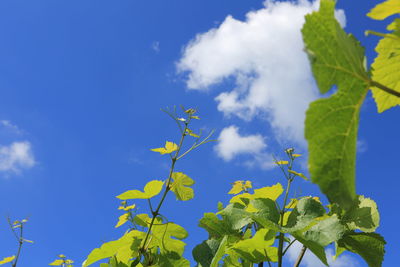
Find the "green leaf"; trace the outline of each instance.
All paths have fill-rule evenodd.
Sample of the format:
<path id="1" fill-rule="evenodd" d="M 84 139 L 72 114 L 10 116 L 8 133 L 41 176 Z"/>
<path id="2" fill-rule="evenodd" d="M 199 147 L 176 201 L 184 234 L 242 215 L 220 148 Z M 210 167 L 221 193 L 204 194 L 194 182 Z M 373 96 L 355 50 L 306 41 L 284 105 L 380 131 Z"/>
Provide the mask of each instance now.
<path id="1" fill-rule="evenodd" d="M 210 238 L 217 238 L 215 239 L 223 238 L 223 236 L 228 235 L 235 235 L 239 234 L 239 232 L 232 229 L 230 225 L 228 224 L 226 220 L 221 220 L 216 214 L 212 213 L 205 213 L 203 217 L 204 218 L 201 218 L 199 222 L 199 226 L 205 229 L 206 229 L 209 234 Z"/>
<path id="2" fill-rule="evenodd" d="M 218 267 L 220 261 L 225 254 L 225 251 L 227 247 L 227 244 L 228 236 L 224 236 L 220 243 L 218 248 L 211 262 L 210 267 Z"/>
<path id="3" fill-rule="evenodd" d="M 310 58 L 313 73 L 321 93 L 326 93 L 336 85 L 338 89 L 336 93 L 329 97 L 318 100 L 310 104 L 306 114 L 305 129 L 305 136 L 308 142 L 309 150 L 309 168 L 312 181 L 317 184 L 332 203 L 337 203 L 347 208 L 355 197 L 355 163 L 359 113 L 362 104 L 368 91 L 369 78 L 365 70 L 364 61 L 364 50 L 353 36 L 345 33 L 334 17 L 335 1 L 331 0 L 320 0 L 320 10 L 306 16 L 306 21 L 302 29 L 303 37 Z"/>
<path id="4" fill-rule="evenodd" d="M 0 265 L 5 264 L 11 262 L 15 259 L 15 256 L 12 256 L 8 257 L 2 258 L 4 259 L 0 261 Z"/>
<path id="5" fill-rule="evenodd" d="M 193 186 L 194 182 L 195 181 L 188 176 L 181 172 L 174 172 L 171 177 L 172 177 L 173 181 L 171 185 L 171 189 L 175 194 L 177 199 L 179 200 L 186 201 L 191 199 L 194 197 L 194 193 L 193 189 L 188 186 Z"/>
<path id="6" fill-rule="evenodd" d="M 350 230 L 354 230 L 358 229 L 364 232 L 374 232 L 379 225 L 380 220 L 380 216 L 377 208 L 377 204 L 372 200 L 363 196 L 359 196 L 356 202 L 354 202 L 354 206 L 347 212 L 345 214 L 342 219 Z"/>
<path id="7" fill-rule="evenodd" d="M 164 224 L 158 223 L 154 224 L 152 228 L 151 241 L 149 245 L 150 248 L 155 246 L 160 248 L 161 254 L 175 253 L 179 256 L 182 256 L 186 244 L 181 240 L 186 238 L 188 235 L 187 231 L 182 227 L 174 223 L 169 222 Z"/>
<path id="8" fill-rule="evenodd" d="M 222 241 L 220 241 L 216 239 L 210 239 L 204 241 L 193 249 L 192 254 L 195 261 L 201 266 L 206 267 L 210 266 L 215 254 L 217 251 L 221 242 Z"/>
<path id="9" fill-rule="evenodd" d="M 309 241 L 312 241 L 324 247 L 330 244 L 339 240 L 343 236 L 345 229 L 336 215 L 333 216 L 314 219 L 315 224 L 314 224 L 303 233 L 304 238 Z"/>
<path id="10" fill-rule="evenodd" d="M 190 267 L 190 262 L 186 259 L 181 257 L 177 257 L 174 253 L 169 253 L 171 254 L 164 254 L 159 256 L 159 261 L 157 266 L 168 267 Z"/>
<path id="11" fill-rule="evenodd" d="M 377 82 L 386 86 L 400 93 L 400 21 L 398 18 L 398 23 L 393 25 L 394 32 L 390 34 L 384 34 L 385 37 L 381 39 L 375 49 L 378 54 L 371 66 L 372 72 L 372 79 Z M 382 112 L 394 106 L 400 105 L 400 97 L 392 95 L 376 87 L 372 87 L 371 89 L 378 108 L 378 112 Z"/>
<path id="12" fill-rule="evenodd" d="M 238 180 L 240 181 L 235 181 L 232 185 L 232 187 L 228 194 L 237 194 L 242 192 L 243 191 L 247 191 L 247 189 L 252 188 L 252 186 L 251 181 L 244 181 Z"/>
<path id="13" fill-rule="evenodd" d="M 144 188 L 144 192 L 142 192 L 138 190 L 130 190 L 123 193 L 117 196 L 117 198 L 122 199 L 120 200 L 136 199 L 149 199 L 157 195 L 161 192 L 164 182 L 162 181 L 156 180 L 152 180 L 146 184 Z"/>
<path id="14" fill-rule="evenodd" d="M 400 0 L 388 0 L 375 6 L 367 15 L 371 18 L 378 20 L 382 20 L 394 14 L 399 13 L 400 13 Z"/>
<path id="15" fill-rule="evenodd" d="M 274 244 L 276 232 L 268 229 L 263 228 L 258 230 L 255 234 L 253 238 L 248 239 L 240 241 L 233 245 L 231 249 L 240 255 L 241 258 L 248 260 L 254 263 L 259 263 L 264 261 L 277 262 L 278 258 L 277 248 L 270 246 Z"/>
<path id="16" fill-rule="evenodd" d="M 251 218 L 250 214 L 245 211 L 244 210 L 242 205 L 236 203 L 234 204 L 230 204 L 218 213 L 219 214 L 220 214 L 223 219 L 223 223 L 225 224 L 225 228 L 227 229 L 238 230 L 242 229 L 243 227 L 253 222 Z"/>
<path id="17" fill-rule="evenodd" d="M 367 262 L 370 267 L 378 267 L 382 266 L 383 259 L 385 252 L 384 247 L 386 243 L 384 239 L 379 234 L 375 233 L 357 233 L 353 232 L 345 235 L 342 239 L 338 241 L 339 246 L 359 255 Z"/>
<path id="18" fill-rule="evenodd" d="M 162 155 L 167 154 L 169 154 L 177 150 L 178 150 L 178 145 L 175 144 L 175 143 L 167 141 L 164 147 L 159 148 L 151 149 L 151 151 L 158 152 Z"/>
<path id="19" fill-rule="evenodd" d="M 287 232 L 294 232 L 302 229 L 306 227 L 316 218 L 323 216 L 326 212 L 324 208 L 321 203 L 313 198 L 309 197 L 305 197 L 298 200 L 298 201 L 296 206 L 290 214 L 285 229 L 287 229 Z"/>
<path id="20" fill-rule="evenodd" d="M 144 237 L 145 233 L 136 230 L 132 230 L 117 240 L 108 242 L 103 244 L 100 248 L 96 248 L 92 251 L 84 262 L 82 266 L 85 267 L 90 265 L 102 259 L 106 259 L 115 255 L 121 250 L 130 250 L 132 245 L 136 240 L 140 240 Z"/>

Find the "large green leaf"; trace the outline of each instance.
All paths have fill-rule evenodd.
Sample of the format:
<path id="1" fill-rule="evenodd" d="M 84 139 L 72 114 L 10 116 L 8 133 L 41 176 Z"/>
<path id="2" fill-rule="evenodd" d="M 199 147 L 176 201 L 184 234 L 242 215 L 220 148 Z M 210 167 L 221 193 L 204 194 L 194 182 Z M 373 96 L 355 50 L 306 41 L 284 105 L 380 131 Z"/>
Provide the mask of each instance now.
<path id="1" fill-rule="evenodd" d="M 221 242 L 220 240 L 214 239 L 210 239 L 204 241 L 200 244 L 195 247 L 192 252 L 194 260 L 201 266 L 204 267 L 209 267 L 214 257 L 214 256 L 218 249 Z"/>
<path id="2" fill-rule="evenodd" d="M 276 262 L 278 259 L 277 247 L 271 247 L 275 240 L 276 233 L 277 232 L 263 228 L 258 230 L 252 238 L 240 241 L 233 245 L 231 249 L 240 255 L 240 257 L 246 260 L 250 261 L 254 263 L 259 263 L 265 261 Z"/>
<path id="3" fill-rule="evenodd" d="M 290 214 L 285 229 L 289 232 L 294 232 L 302 229 L 306 227 L 316 218 L 323 216 L 326 212 L 324 208 L 320 202 L 310 197 L 304 197 L 298 201 L 296 206 Z"/>
<path id="4" fill-rule="evenodd" d="M 224 236 L 220 243 L 218 248 L 211 262 L 210 267 L 218 267 L 220 261 L 225 254 L 225 251 L 227 246 L 228 240 L 228 236 Z"/>
<path id="5" fill-rule="evenodd" d="M 188 176 L 181 172 L 173 172 L 172 177 L 173 181 L 171 185 L 171 189 L 175 194 L 177 199 L 180 200 L 184 201 L 192 199 L 194 196 L 193 188 L 188 187 L 193 185 L 194 184 L 194 180 L 193 180 Z"/>
<path id="6" fill-rule="evenodd" d="M 358 196 L 358 198 L 355 202 L 353 207 L 345 213 L 342 220 L 347 226 L 350 230 L 354 230 L 358 229 L 367 232 L 374 232 L 379 225 L 380 220 L 380 216 L 377 208 L 377 204 L 372 200 L 363 196 Z"/>
<path id="7" fill-rule="evenodd" d="M 372 79 L 377 82 L 386 86 L 400 93 L 400 19 L 398 19 L 387 28 L 394 31 L 388 34 L 383 34 L 384 38 L 381 39 L 375 49 L 378 55 L 371 66 L 372 68 Z M 373 86 L 371 89 L 378 108 L 378 112 L 382 112 L 394 106 L 400 105 L 400 97 L 395 96 Z M 400 6 L 400 0 L 399 1 L 398 0 Z"/>
<path id="8" fill-rule="evenodd" d="M 318 86 L 321 93 L 325 93 L 337 86 L 337 92 L 330 96 L 311 103 L 306 115 L 305 134 L 309 147 L 309 168 L 312 181 L 318 185 L 331 202 L 335 202 L 345 207 L 355 198 L 355 168 L 356 146 L 360 108 L 368 91 L 368 83 L 369 79 L 364 67 L 364 50 L 353 36 L 346 34 L 334 17 L 335 1 L 331 0 L 321 0 L 319 11 L 306 16 L 306 21 L 302 29 L 303 37 L 312 65 L 312 70 Z"/>
<path id="9" fill-rule="evenodd" d="M 358 233 L 352 232 L 347 234 L 338 242 L 339 246 L 354 253 L 358 254 L 367 262 L 370 267 L 381 267 L 385 251 L 384 247 L 386 243 L 384 239 L 379 234 L 375 233 Z"/>
<path id="10" fill-rule="evenodd" d="M 309 241 L 313 241 L 324 247 L 332 243 L 337 241 L 341 238 L 345 231 L 345 227 L 340 223 L 340 221 L 336 215 L 331 216 L 327 216 L 318 220 L 308 229 L 303 234 L 304 238 Z"/>

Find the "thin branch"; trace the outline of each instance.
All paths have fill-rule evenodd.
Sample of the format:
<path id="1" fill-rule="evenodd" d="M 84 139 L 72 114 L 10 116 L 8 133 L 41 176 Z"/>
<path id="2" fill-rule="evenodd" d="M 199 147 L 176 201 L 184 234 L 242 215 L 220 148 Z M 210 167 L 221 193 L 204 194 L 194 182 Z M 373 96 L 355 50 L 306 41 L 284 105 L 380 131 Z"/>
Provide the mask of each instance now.
<path id="1" fill-rule="evenodd" d="M 303 246 L 299 255 L 294 266 L 294 267 L 298 267 L 299 266 L 302 259 L 307 249 L 307 247 L 303 245 Z"/>
<path id="2" fill-rule="evenodd" d="M 290 242 L 288 246 L 287 246 L 283 252 L 282 256 L 283 255 L 284 256 L 287 251 L 296 240 L 295 238 L 294 240 Z"/>

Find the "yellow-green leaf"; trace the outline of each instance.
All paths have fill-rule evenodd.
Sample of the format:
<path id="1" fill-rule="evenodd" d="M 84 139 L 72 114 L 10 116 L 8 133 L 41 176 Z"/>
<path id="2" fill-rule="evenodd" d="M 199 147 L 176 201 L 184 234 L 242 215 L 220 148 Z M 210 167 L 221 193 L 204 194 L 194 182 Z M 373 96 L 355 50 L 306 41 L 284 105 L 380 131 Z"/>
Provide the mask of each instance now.
<path id="1" fill-rule="evenodd" d="M 304 174 L 300 173 L 297 172 L 292 170 L 289 170 L 287 171 L 293 174 L 302 178 L 307 181 L 309 180 Z"/>
<path id="2" fill-rule="evenodd" d="M 232 185 L 232 187 L 228 194 L 237 194 L 243 191 L 247 191 L 247 189 L 252 188 L 252 186 L 251 181 L 235 181 Z"/>
<path id="3" fill-rule="evenodd" d="M 164 154 L 169 154 L 177 150 L 178 150 L 178 145 L 175 144 L 175 143 L 167 141 L 164 147 L 159 148 L 151 149 L 151 151 L 158 152 L 163 155 Z"/>
<path id="4" fill-rule="evenodd" d="M 286 165 L 290 162 L 282 160 L 280 161 L 275 161 L 275 164 L 280 165 Z"/>
<path id="5" fill-rule="evenodd" d="M 48 265 L 52 266 L 62 266 L 64 264 L 64 260 L 60 259 L 56 259 L 58 260 L 55 260 Z"/>
<path id="6" fill-rule="evenodd" d="M 400 13 L 400 0 L 388 0 L 375 6 L 367 15 L 371 18 L 378 20 L 382 20 L 394 14 L 399 13 Z"/>
<path id="7" fill-rule="evenodd" d="M 129 211 L 135 208 L 136 205 L 134 203 L 133 205 L 127 206 L 120 206 L 118 209 L 120 210 Z"/>
<path id="8" fill-rule="evenodd" d="M 115 228 L 117 228 L 121 226 L 127 222 L 128 221 L 129 221 L 130 214 L 128 213 L 126 213 L 120 216 L 119 217 L 118 223 L 116 224 Z"/>
<path id="9" fill-rule="evenodd" d="M 123 193 L 116 197 L 122 200 L 133 199 L 149 199 L 157 195 L 161 192 L 164 181 L 154 180 L 152 180 L 146 184 L 144 188 L 144 192 L 142 192 L 138 190 L 130 190 Z"/>
<path id="10" fill-rule="evenodd" d="M 400 92 L 400 19 L 397 19 L 389 28 L 395 31 L 384 35 L 385 37 L 380 40 L 375 50 L 377 52 L 377 56 L 371 66 L 372 70 L 372 79 L 377 82 L 395 91 Z M 394 106 L 400 105 L 400 97 L 387 93 L 376 87 L 372 87 L 371 89 L 378 108 L 378 112 L 382 112 Z"/>
<path id="11" fill-rule="evenodd" d="M 241 203 L 239 204 L 245 205 L 245 204 L 242 200 L 242 199 L 246 199 L 251 200 L 258 198 L 267 198 L 275 201 L 283 192 L 283 189 L 282 184 L 278 183 L 274 185 L 269 187 L 264 187 L 259 189 L 255 189 L 253 194 L 245 193 L 240 194 L 235 196 L 231 198 L 230 203 Z M 249 209 L 252 211 L 252 208 Z"/>
<path id="12" fill-rule="evenodd" d="M 292 154 L 292 155 L 294 158 L 299 157 L 302 155 L 300 154 Z"/>
<path id="13" fill-rule="evenodd" d="M 8 257 L 2 258 L 4 259 L 0 261 L 0 265 L 11 262 L 12 261 L 15 259 L 15 256 L 12 256 Z"/>
<path id="14" fill-rule="evenodd" d="M 193 185 L 194 184 L 194 180 L 193 180 L 188 176 L 181 172 L 173 172 L 172 177 L 173 181 L 171 185 L 171 189 L 175 194 L 177 199 L 180 200 L 184 201 L 192 199 L 194 197 L 194 193 L 193 189 L 189 187 Z"/>

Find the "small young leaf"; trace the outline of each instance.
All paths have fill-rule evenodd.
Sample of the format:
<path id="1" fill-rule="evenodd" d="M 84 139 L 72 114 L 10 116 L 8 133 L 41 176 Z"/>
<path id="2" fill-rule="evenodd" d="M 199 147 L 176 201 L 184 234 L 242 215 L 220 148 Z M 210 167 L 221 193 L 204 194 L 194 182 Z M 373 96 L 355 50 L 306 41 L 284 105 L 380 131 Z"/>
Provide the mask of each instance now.
<path id="1" fill-rule="evenodd" d="M 289 162 L 284 160 L 279 160 L 281 161 L 275 161 L 275 164 L 280 165 L 285 165 L 289 164 Z"/>
<path id="2" fill-rule="evenodd" d="M 138 190 L 130 190 L 123 193 L 117 196 L 117 198 L 122 199 L 120 200 L 135 199 L 149 199 L 157 195 L 161 192 L 164 181 L 154 180 L 147 183 L 144 188 L 144 192 L 142 192 Z"/>
<path id="3" fill-rule="evenodd" d="M 129 211 L 135 208 L 136 205 L 134 203 L 133 205 L 127 206 L 120 206 L 118 209 L 120 210 Z"/>
<path id="4" fill-rule="evenodd" d="M 11 262 L 15 259 L 15 256 L 12 256 L 8 257 L 2 258 L 4 259 L 0 261 L 0 265 L 5 264 Z"/>
<path id="5" fill-rule="evenodd" d="M 120 216 L 119 217 L 118 223 L 116 224 L 115 228 L 117 228 L 121 226 L 127 222 L 128 221 L 129 221 L 130 214 L 128 213 L 126 213 Z"/>
<path id="6" fill-rule="evenodd" d="M 300 173 L 297 172 L 292 170 L 289 170 L 287 171 L 293 174 L 302 178 L 307 181 L 309 180 L 304 174 Z"/>
<path id="7" fill-rule="evenodd" d="M 48 265 L 52 266 L 62 266 L 64 264 L 64 260 L 60 259 L 56 259 L 58 260 L 55 260 Z"/>
<path id="8" fill-rule="evenodd" d="M 242 192 L 243 191 L 247 191 L 247 189 L 252 188 L 252 185 L 250 181 L 235 181 L 233 184 L 232 189 L 227 193 L 230 194 L 237 194 Z"/>
<path id="9" fill-rule="evenodd" d="M 178 150 L 178 145 L 175 144 L 175 143 L 167 141 L 164 147 L 159 148 L 151 149 L 151 151 L 158 152 L 163 155 L 165 154 L 169 154 L 177 150 Z"/>

